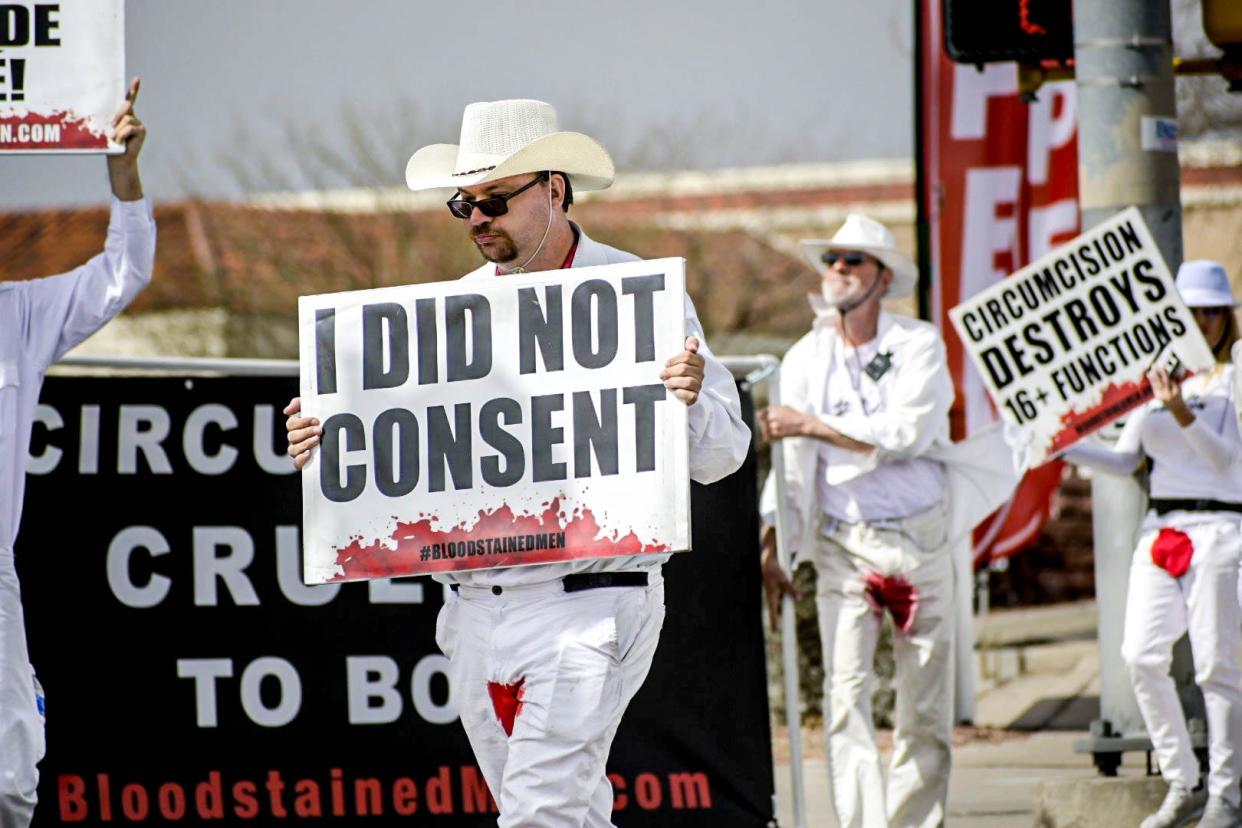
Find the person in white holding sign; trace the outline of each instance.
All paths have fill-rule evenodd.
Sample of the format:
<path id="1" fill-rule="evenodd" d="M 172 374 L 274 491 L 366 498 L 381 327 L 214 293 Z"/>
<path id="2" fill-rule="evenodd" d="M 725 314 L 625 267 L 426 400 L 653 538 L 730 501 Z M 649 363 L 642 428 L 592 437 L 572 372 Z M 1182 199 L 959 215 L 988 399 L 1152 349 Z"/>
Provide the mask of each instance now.
<path id="1" fill-rule="evenodd" d="M 825 672 L 824 700 L 834 808 L 841 826 L 939 826 L 945 822 L 950 760 L 955 609 L 952 545 L 1008 495 L 1017 481 L 998 429 L 967 448 L 950 444 L 948 415 L 954 394 L 942 339 L 934 325 L 882 311 L 881 300 L 910 294 L 917 281 L 917 268 L 884 225 L 862 215 L 850 215 L 831 240 L 803 241 L 805 258 L 823 275 L 822 294 L 809 296 L 817 317 L 810 332 L 788 350 L 781 367 L 781 404 L 761 410 L 758 420 L 764 436 L 785 451 L 786 499 L 790 548 L 817 567 L 817 603 Z M 886 786 L 872 724 L 871 697 L 874 654 L 884 611 L 893 617 L 897 696 L 894 759 Z M 776 479 L 770 475 L 763 493 L 763 560 L 765 588 L 774 627 L 783 593 L 794 591 L 776 556 Z"/>
<path id="2" fill-rule="evenodd" d="M 1242 625 L 1237 589 L 1242 550 L 1239 524 L 1242 514 L 1242 442 L 1231 388 L 1236 369 L 1229 356 L 1238 336 L 1234 299 L 1224 268 L 1213 261 L 1188 261 L 1180 267 L 1175 284 L 1217 359 L 1216 368 L 1180 383 L 1162 366 L 1148 372 L 1155 399 L 1130 415 L 1114 448 L 1079 444 L 1065 453 L 1066 459 L 1110 473 L 1133 474 L 1146 464 L 1150 477 L 1150 503 L 1131 565 L 1122 648 L 1144 722 L 1169 790 L 1159 810 L 1142 822 L 1142 828 L 1178 827 L 1202 811 L 1201 828 L 1242 825 L 1239 782 L 1242 778 L 1242 673 L 1238 659 Z M 1170 672 L 1174 642 L 1189 633 L 1197 681 L 1204 694 L 1208 720 L 1209 770 L 1206 787 L 1199 780 L 1199 766 Z"/>
<path id="3" fill-rule="evenodd" d="M 434 576 L 453 588 L 438 618 L 437 641 L 450 660 L 453 694 L 473 750 L 500 809 L 499 826 L 611 826 L 613 791 L 604 768 L 621 716 L 650 669 L 664 615 L 661 567 L 668 555 L 644 555 L 458 572 Z M 448 206 L 487 262 L 464 279 L 488 279 L 508 274 L 637 261 L 636 256 L 596 242 L 567 217 L 574 190 L 603 189 L 613 182 L 614 166 L 604 147 L 583 134 L 559 131 L 554 108 L 537 100 L 509 100 L 470 104 L 464 112 L 459 145 L 433 145 L 415 152 L 406 169 L 407 185 L 414 190 L 448 188 L 456 191 Z M 707 484 L 740 468 L 751 442 L 731 375 L 707 348 L 695 310 L 687 297 L 685 350 L 668 358 L 659 376 L 668 390 L 689 407 L 690 477 Z M 322 434 L 319 421 L 301 414 L 299 398 L 286 407 L 290 455 L 300 469 Z"/>
<path id="4" fill-rule="evenodd" d="M 144 198 L 137 161 L 147 130 L 133 112 L 140 82 L 136 78 L 112 123 L 114 140 L 125 145 L 124 153 L 107 157 L 112 194 L 111 214 L 104 251 L 74 271 L 44 279 L 0 283 L 0 828 L 22 828 L 30 824 L 36 803 L 37 765 L 44 755 L 43 696 L 30 662 L 13 551 L 20 519 L 25 480 L 25 465 L 34 415 L 43 378 L 49 366 L 120 312 L 150 281 L 154 260 L 155 228 L 149 202 Z"/>

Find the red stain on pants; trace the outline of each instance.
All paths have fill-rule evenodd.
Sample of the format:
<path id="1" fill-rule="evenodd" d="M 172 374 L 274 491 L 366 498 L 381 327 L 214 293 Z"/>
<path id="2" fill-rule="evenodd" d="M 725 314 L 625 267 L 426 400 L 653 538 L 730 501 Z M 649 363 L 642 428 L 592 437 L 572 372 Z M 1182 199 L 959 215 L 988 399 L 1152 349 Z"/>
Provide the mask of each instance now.
<path id="1" fill-rule="evenodd" d="M 495 712 L 507 736 L 511 736 L 516 716 L 521 712 L 524 683 L 525 679 L 521 678 L 517 682 L 509 684 L 502 684 L 495 682 L 488 682 L 488 692 Z"/>
<path id="2" fill-rule="evenodd" d="M 875 572 L 869 572 L 865 580 L 865 594 L 873 606 L 881 613 L 886 609 L 890 613 L 897 628 L 903 632 L 908 632 L 913 624 L 919 602 L 918 593 L 914 586 L 903 577 L 894 575 L 883 576 Z"/>
<path id="3" fill-rule="evenodd" d="M 1193 554 L 1193 544 L 1190 538 L 1183 532 L 1166 527 L 1161 529 L 1151 547 L 1151 557 L 1154 564 L 1163 569 L 1176 578 L 1180 578 L 1188 570 Z"/>

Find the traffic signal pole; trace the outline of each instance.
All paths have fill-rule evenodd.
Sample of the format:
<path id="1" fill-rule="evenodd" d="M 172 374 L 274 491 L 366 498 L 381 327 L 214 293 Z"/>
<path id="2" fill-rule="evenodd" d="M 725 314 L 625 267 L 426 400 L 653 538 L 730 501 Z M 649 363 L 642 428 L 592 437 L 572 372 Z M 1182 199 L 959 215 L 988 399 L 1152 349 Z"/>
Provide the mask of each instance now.
<path id="1" fill-rule="evenodd" d="M 1138 206 L 1171 270 L 1176 271 L 1183 257 L 1170 8 L 1169 0 L 1074 0 L 1075 69 L 1079 120 L 1079 186 L 1082 226 L 1084 232 L 1127 206 Z M 1095 755 L 1097 767 L 1108 776 L 1114 774 L 1123 751 L 1150 749 L 1120 650 L 1130 562 L 1146 507 L 1146 496 L 1138 479 L 1098 475 L 1092 481 L 1095 578 L 1099 616 L 1101 718 L 1092 723 L 1092 736 L 1077 748 Z M 1202 702 L 1191 678 L 1183 674 L 1189 667 L 1184 641 L 1174 667 L 1188 717 L 1202 716 Z M 1115 438 L 1118 428 L 1107 430 Z"/>

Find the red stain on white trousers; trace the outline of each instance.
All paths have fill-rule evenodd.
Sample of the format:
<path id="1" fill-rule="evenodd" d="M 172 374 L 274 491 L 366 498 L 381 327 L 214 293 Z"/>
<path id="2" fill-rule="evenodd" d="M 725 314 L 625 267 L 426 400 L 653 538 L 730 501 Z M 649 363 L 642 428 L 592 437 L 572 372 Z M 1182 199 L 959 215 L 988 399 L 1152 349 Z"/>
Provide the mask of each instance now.
<path id="1" fill-rule="evenodd" d="M 868 572 L 865 578 L 865 595 L 880 615 L 885 609 L 890 613 L 897 628 L 903 632 L 909 632 L 916 617 L 919 601 L 918 590 L 905 577 L 898 575 L 882 575 L 877 572 Z"/>
<path id="2" fill-rule="evenodd" d="M 515 719 L 522 709 L 522 701 L 525 678 L 521 678 L 517 682 L 506 684 L 495 682 L 488 682 L 487 687 L 494 711 L 506 735 L 512 736 Z"/>

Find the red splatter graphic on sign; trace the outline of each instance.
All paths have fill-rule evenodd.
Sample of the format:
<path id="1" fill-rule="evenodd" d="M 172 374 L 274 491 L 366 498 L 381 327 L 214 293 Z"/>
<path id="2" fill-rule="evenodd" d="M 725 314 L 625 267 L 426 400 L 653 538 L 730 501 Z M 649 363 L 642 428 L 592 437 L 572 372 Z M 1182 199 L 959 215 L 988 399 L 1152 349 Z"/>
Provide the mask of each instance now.
<path id="1" fill-rule="evenodd" d="M 507 736 L 511 736 L 515 719 L 523 708 L 524 677 L 514 683 L 508 684 L 503 684 L 496 682 L 488 682 L 488 693 L 493 705 L 494 710 Z"/>
<path id="2" fill-rule="evenodd" d="M 865 595 L 880 615 L 887 608 L 898 629 L 908 633 L 914 622 L 919 602 L 918 593 L 914 586 L 901 575 L 881 575 L 875 572 L 869 572 L 865 580 Z"/>
<path id="3" fill-rule="evenodd" d="M 1052 455 L 1105 426 L 1114 420 L 1151 399 L 1153 395 L 1149 382 L 1145 378 L 1140 381 L 1109 385 L 1103 391 L 1100 401 L 1083 411 L 1072 410 L 1061 417 L 1062 429 L 1053 436 L 1047 454 Z"/>
<path id="4" fill-rule="evenodd" d="M 541 513 L 518 517 L 507 504 L 492 511 L 480 511 L 476 522 L 465 522 L 447 530 L 432 529 L 432 518 L 399 523 L 388 539 L 364 545 L 357 539 L 337 552 L 336 563 L 343 572 L 332 579 L 339 581 L 402 575 L 501 567 L 589 558 L 635 555 L 673 551 L 665 544 L 644 544 L 633 531 L 618 537 L 603 533 L 590 508 L 568 515 L 563 523 L 559 497 L 546 505 Z"/>
<path id="5" fill-rule="evenodd" d="M 55 111 L 43 114 L 31 112 L 19 117 L 13 116 L 0 117 L 0 151 L 24 149 L 108 149 L 107 134 L 91 130 L 87 125 L 88 117 L 75 117 L 73 113 Z"/>
<path id="6" fill-rule="evenodd" d="M 1159 532 L 1151 547 L 1151 557 L 1154 564 L 1163 569 L 1175 578 L 1179 578 L 1185 574 L 1190 565 L 1194 550 L 1192 541 L 1185 533 L 1165 526 Z"/>

